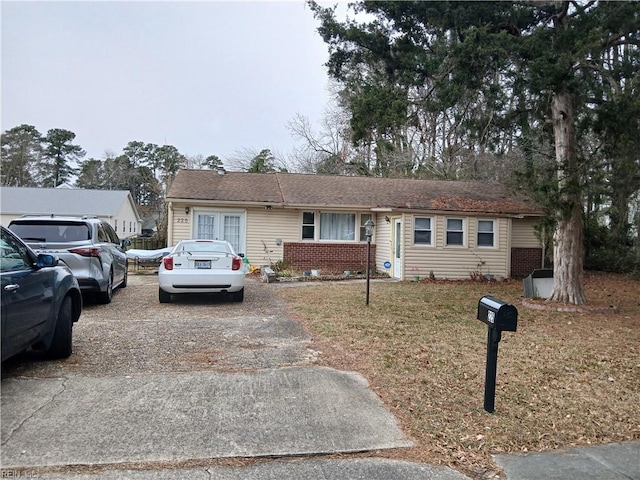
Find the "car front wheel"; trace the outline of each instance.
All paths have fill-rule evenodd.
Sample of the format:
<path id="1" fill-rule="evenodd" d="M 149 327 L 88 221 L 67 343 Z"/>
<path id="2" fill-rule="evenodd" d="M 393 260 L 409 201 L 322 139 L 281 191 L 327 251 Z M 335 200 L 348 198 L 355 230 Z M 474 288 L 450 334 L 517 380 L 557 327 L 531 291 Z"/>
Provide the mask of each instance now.
<path id="1" fill-rule="evenodd" d="M 72 329 L 73 323 L 72 306 L 72 302 L 71 298 L 67 296 L 63 301 L 58 316 L 51 345 L 47 353 L 50 358 L 57 359 L 68 358 L 72 352 Z"/>
<path id="2" fill-rule="evenodd" d="M 159 302 L 162 303 L 171 303 L 171 294 L 159 288 L 158 293 L 159 291 Z"/>

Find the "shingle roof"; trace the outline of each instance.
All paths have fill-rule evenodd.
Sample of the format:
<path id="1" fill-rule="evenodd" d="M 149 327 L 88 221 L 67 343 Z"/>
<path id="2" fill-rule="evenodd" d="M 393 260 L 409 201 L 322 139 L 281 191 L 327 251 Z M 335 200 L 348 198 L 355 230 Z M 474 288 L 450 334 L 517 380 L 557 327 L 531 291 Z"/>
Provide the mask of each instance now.
<path id="1" fill-rule="evenodd" d="M 347 207 L 359 209 L 384 208 L 415 210 L 538 215 L 542 213 L 539 207 L 526 197 L 509 193 L 502 184 L 488 182 L 423 180 L 282 173 L 270 173 L 266 174 L 230 172 L 222 175 L 213 170 L 193 170 L 185 169 L 179 171 L 166 197 L 174 201 L 178 199 L 223 202 L 244 202 L 287 206 L 330 207 L 338 208 Z"/>
<path id="2" fill-rule="evenodd" d="M 129 191 L 123 190 L 92 190 L 86 189 L 52 188 L 2 187 L 0 191 L 0 212 L 7 214 L 50 214 L 78 216 L 83 215 L 107 216 L 117 214 L 124 202 L 128 201 Z"/>

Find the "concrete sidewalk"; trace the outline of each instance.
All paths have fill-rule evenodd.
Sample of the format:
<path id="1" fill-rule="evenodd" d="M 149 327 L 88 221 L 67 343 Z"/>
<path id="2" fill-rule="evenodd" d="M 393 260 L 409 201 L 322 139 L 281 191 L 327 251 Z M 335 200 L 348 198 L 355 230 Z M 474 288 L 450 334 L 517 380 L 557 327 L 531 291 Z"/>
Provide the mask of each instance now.
<path id="1" fill-rule="evenodd" d="M 274 479 L 464 480 L 468 478 L 450 468 L 377 458 L 312 458 L 317 455 L 367 451 L 411 446 L 392 416 L 359 374 L 320 367 L 294 367 L 241 374 L 195 373 L 145 374 L 128 376 L 53 378 L 12 378 L 2 381 L 2 475 L 81 480 L 110 479 L 155 480 L 190 478 L 240 480 Z M 640 480 L 640 442 L 523 455 L 503 454 L 494 457 L 508 480 Z M 256 459 L 241 466 L 206 466 L 212 459 L 231 458 Z M 199 461 L 199 467 L 179 468 L 180 462 Z M 75 467 L 80 473 L 64 473 L 68 466 Z"/>
<path id="2" fill-rule="evenodd" d="M 553 452 L 522 454 L 500 454 L 494 456 L 494 460 L 502 468 L 508 480 L 640 480 L 640 441 L 620 444 L 611 444 L 588 447 L 565 449 Z"/>
<path id="3" fill-rule="evenodd" d="M 8 379 L 2 382 L 2 467 L 7 468 L 113 464 L 131 462 L 171 462 L 198 459 L 331 454 L 412 446 L 395 421 L 361 375 L 319 367 L 295 367 L 260 371 L 251 374 L 191 373 L 151 374 L 122 377 L 75 377 L 64 379 Z"/>

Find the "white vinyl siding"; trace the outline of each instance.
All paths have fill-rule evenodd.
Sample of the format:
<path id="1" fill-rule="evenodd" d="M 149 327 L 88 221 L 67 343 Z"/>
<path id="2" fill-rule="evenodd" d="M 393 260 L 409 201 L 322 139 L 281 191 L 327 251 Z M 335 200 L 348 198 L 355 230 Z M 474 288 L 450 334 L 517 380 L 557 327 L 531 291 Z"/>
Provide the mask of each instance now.
<path id="1" fill-rule="evenodd" d="M 432 271 L 437 279 L 469 279 L 471 272 L 479 271 L 485 274 L 507 277 L 509 273 L 509 258 L 508 235 L 509 220 L 504 218 L 494 219 L 494 248 L 480 248 L 476 247 L 477 217 L 454 217 L 434 216 L 432 224 L 433 231 L 432 240 L 433 248 L 425 248 L 421 245 L 413 245 L 413 224 L 412 215 L 405 215 L 403 222 L 403 233 L 405 237 L 404 248 L 404 280 L 411 280 L 415 275 L 425 279 Z M 457 246 L 453 248 L 446 245 L 446 232 L 447 220 L 451 218 L 463 219 L 468 229 L 465 233 L 465 246 Z"/>
<path id="2" fill-rule="evenodd" d="M 541 248 L 541 243 L 535 233 L 535 227 L 541 220 L 536 217 L 534 218 L 512 219 L 511 242 L 511 247 L 516 248 Z"/>
<path id="3" fill-rule="evenodd" d="M 246 255 L 252 265 L 259 266 L 277 262 L 283 258 L 284 242 L 301 242 L 301 224 L 302 212 L 298 210 L 288 210 L 274 208 L 269 211 L 259 207 L 247 208 L 247 222 Z M 278 246 L 277 239 L 281 241 Z"/>

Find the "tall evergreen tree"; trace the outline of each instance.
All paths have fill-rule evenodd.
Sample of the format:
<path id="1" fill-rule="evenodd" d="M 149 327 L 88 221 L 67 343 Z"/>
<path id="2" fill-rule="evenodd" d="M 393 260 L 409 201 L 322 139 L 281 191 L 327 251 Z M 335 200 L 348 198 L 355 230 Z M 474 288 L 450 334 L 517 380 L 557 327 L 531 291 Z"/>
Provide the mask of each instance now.
<path id="1" fill-rule="evenodd" d="M 25 187 L 31 187 L 38 186 L 38 179 L 36 166 L 42 156 L 43 148 L 42 144 L 43 140 L 42 136 L 34 126 L 24 124 L 6 131 L 2 134 L 1 141 L 1 148 L 2 156 L 0 166 L 0 184 L 4 186 Z"/>
<path id="2" fill-rule="evenodd" d="M 556 228 L 554 236 L 554 288 L 551 300 L 580 304 L 585 302 L 583 283 L 583 231 L 582 204 L 584 184 L 584 163 L 590 159 L 578 157 L 577 125 L 589 106 L 596 86 L 600 90 L 614 79 L 631 81 L 639 75 L 637 65 L 607 62 L 612 48 L 624 45 L 637 56 L 640 25 L 640 5 L 636 2 L 594 2 L 582 3 L 563 1 L 535 2 L 407 2 L 359 1 L 353 6 L 356 12 L 366 14 L 366 21 L 347 20 L 344 24 L 335 19 L 334 10 L 309 2 L 321 24 L 319 32 L 330 47 L 329 71 L 336 79 L 364 86 L 373 71 L 396 91 L 422 92 L 424 112 L 447 111 L 461 105 L 483 105 L 489 116 L 514 117 L 516 139 L 525 141 L 530 124 L 542 130 L 549 123 L 554 146 L 556 195 L 548 197 L 555 200 L 549 207 L 554 213 Z"/>
<path id="3" fill-rule="evenodd" d="M 44 141 L 45 149 L 42 164 L 43 182 L 42 186 L 47 187 L 56 187 L 70 180 L 77 170 L 72 164 L 76 162 L 83 157 L 87 153 L 78 145 L 71 144 L 76 135 L 70 131 L 56 128 L 48 131 Z"/>

